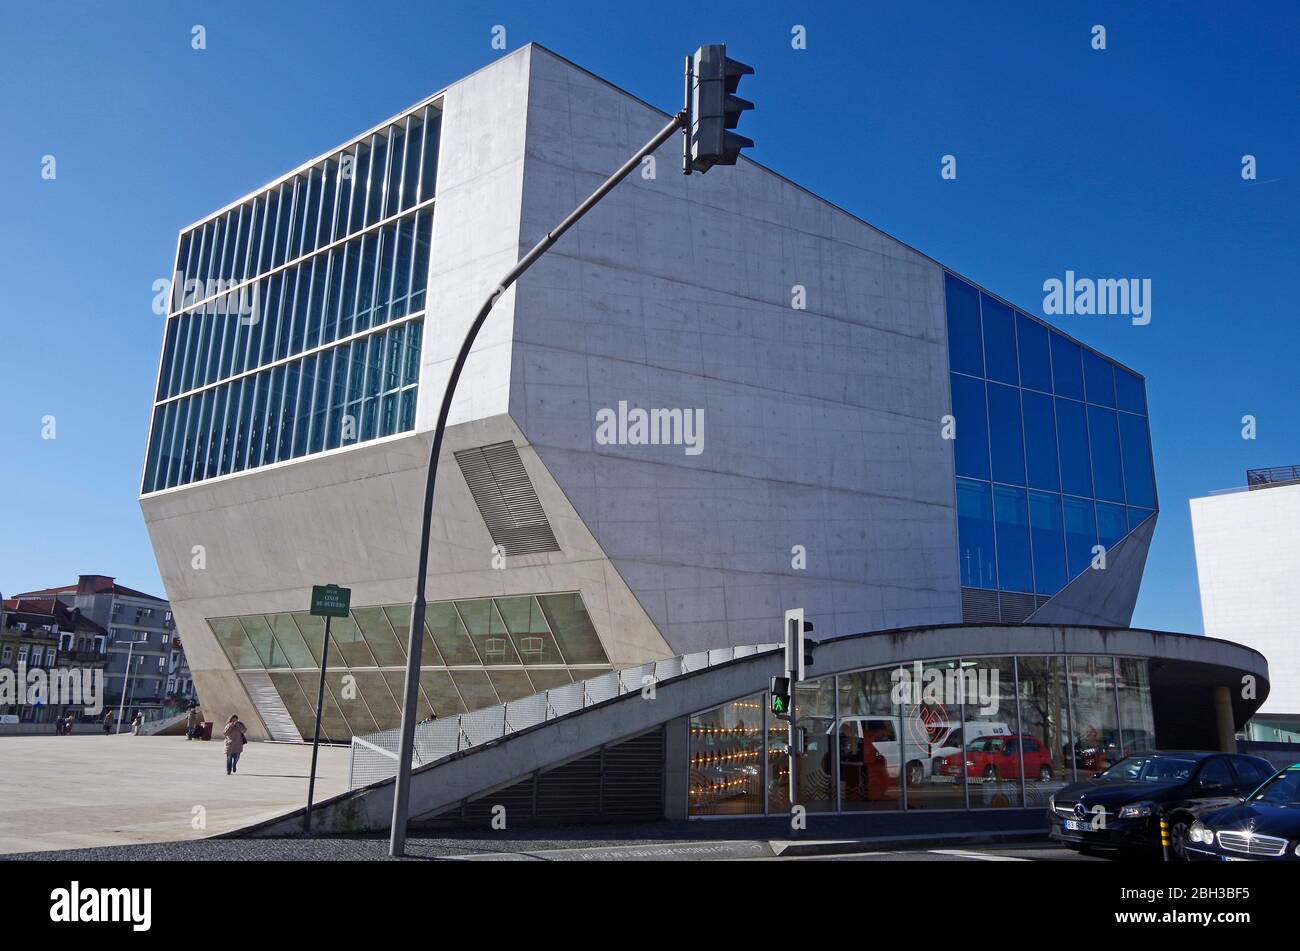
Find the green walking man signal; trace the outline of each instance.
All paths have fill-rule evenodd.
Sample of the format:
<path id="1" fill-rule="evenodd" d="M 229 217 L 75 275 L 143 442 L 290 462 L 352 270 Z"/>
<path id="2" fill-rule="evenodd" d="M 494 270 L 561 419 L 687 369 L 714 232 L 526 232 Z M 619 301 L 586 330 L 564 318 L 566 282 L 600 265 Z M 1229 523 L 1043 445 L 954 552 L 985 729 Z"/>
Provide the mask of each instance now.
<path id="1" fill-rule="evenodd" d="M 771 712 L 780 719 L 788 719 L 791 703 L 791 677 L 773 677 L 770 684 L 771 704 Z"/>

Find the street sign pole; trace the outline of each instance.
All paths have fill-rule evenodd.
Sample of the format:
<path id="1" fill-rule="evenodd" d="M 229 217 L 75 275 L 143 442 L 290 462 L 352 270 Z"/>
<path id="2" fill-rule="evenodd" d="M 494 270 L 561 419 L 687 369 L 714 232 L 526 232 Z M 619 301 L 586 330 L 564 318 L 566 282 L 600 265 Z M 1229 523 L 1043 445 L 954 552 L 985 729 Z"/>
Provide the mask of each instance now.
<path id="1" fill-rule="evenodd" d="M 304 818 L 303 835 L 310 834 L 322 715 L 332 617 L 347 617 L 350 609 L 351 590 L 332 584 L 321 586 L 313 586 L 310 615 L 324 616 L 325 622 L 317 700 L 308 793 Z"/>
<path id="2" fill-rule="evenodd" d="M 128 656 L 124 673 L 122 692 L 120 695 L 117 728 L 114 735 L 121 733 L 121 722 L 124 712 L 124 708 L 126 701 L 127 683 L 131 673 L 131 663 L 134 645 L 134 641 L 129 643 Z"/>
<path id="3" fill-rule="evenodd" d="M 308 792 L 303 831 L 304 835 L 310 834 L 316 774 L 321 725 L 327 663 L 332 617 L 326 616 L 325 621 L 324 637 L 322 649 L 321 665 L 316 708 L 313 743 Z"/>

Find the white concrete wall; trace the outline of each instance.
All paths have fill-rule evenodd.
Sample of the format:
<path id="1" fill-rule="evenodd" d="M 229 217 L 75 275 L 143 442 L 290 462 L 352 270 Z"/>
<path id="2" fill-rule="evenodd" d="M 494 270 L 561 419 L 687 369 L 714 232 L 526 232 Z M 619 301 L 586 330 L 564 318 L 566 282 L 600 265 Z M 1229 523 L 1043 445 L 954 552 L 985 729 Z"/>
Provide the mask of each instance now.
<path id="1" fill-rule="evenodd" d="M 431 251 L 416 430 L 434 430 L 447 378 L 469 326 L 486 297 L 519 258 L 519 215 L 527 123 L 528 77 L 532 48 L 524 47 L 450 87 L 445 93 Z M 510 356 L 515 291 L 510 290 L 497 301 L 469 356 L 449 414 L 449 424 L 504 414 L 508 409 Z"/>
<path id="2" fill-rule="evenodd" d="M 515 303 L 510 412 L 597 540 L 676 651 L 773 639 L 784 607 L 804 605 L 821 635 L 960 620 L 951 451 L 939 437 L 940 417 L 949 411 L 942 274 L 938 265 L 776 175 L 749 162 L 688 177 L 680 173 L 680 140 L 675 137 L 659 150 L 654 180 L 634 174 L 552 249 L 521 282 Z M 522 224 L 522 246 L 530 246 L 665 123 L 666 116 L 544 50 L 533 49 Z M 595 413 L 622 400 L 641 407 L 704 409 L 704 452 L 692 457 L 680 446 L 596 445 Z M 796 283 L 807 288 L 806 310 L 790 306 Z M 806 546 L 807 569 L 792 569 L 794 545 Z"/>
<path id="3" fill-rule="evenodd" d="M 1267 657 L 1272 675 L 1271 692 L 1259 713 L 1300 715 L 1300 484 L 1198 498 L 1190 501 L 1204 628 L 1207 635 L 1226 638 L 1259 650 Z"/>

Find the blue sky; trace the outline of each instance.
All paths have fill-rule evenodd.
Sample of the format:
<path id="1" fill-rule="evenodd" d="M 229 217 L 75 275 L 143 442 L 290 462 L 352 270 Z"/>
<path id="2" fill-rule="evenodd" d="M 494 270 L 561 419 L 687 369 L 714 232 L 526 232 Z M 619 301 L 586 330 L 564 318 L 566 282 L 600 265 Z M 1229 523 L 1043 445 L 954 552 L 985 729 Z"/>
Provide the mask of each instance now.
<path id="1" fill-rule="evenodd" d="M 1043 281 L 1072 269 L 1083 276 L 1151 278 L 1153 320 L 1143 328 L 1119 318 L 1058 317 L 1054 324 L 1147 375 L 1161 513 L 1134 624 L 1170 630 L 1202 630 L 1187 499 L 1242 482 L 1245 468 L 1300 463 L 1296 360 L 1300 253 L 1300 9 L 1293 4 L 1123 3 L 748 3 L 699 5 L 518 3 L 70 3 L 8 3 L 0 17 L 3 147 L 0 151 L 0 331 L 0 591 L 63 583 L 79 573 L 110 573 L 129 585 L 163 593 L 136 500 L 162 325 L 151 311 L 152 281 L 169 273 L 178 229 L 501 55 L 490 47 L 493 26 L 505 26 L 508 50 L 535 40 L 668 111 L 680 105 L 682 57 L 701 43 L 722 41 L 757 70 L 744 89 L 759 107 L 743 121 L 754 158 L 1032 312 L 1041 314 Z M 1244 154 L 1257 156 L 1258 180 L 1240 178 Z M 1258 439 L 1241 439 L 1241 416 L 1258 418 Z M 957 180 L 939 177 L 944 154 L 957 156 Z M 191 50 L 192 25 L 206 27 L 207 50 Z M 1092 25 L 1106 26 L 1107 49 L 1090 48 Z M 791 49 L 791 27 L 806 26 L 807 49 Z M 40 177 L 44 155 L 56 156 L 57 179 Z M 56 439 L 41 438 L 46 415 L 55 416 Z"/>

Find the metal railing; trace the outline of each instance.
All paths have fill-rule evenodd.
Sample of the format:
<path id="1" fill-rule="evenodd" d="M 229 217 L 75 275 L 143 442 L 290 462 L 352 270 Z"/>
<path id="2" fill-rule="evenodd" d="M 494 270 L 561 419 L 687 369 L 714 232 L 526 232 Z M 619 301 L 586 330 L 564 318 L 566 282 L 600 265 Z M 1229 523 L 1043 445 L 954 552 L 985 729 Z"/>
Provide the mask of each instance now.
<path id="1" fill-rule="evenodd" d="M 448 755 L 488 743 L 536 725 L 630 693 L 638 693 L 653 684 L 747 656 L 781 648 L 778 643 L 714 649 L 656 661 L 612 672 L 486 708 L 416 725 L 412 767 L 428 764 Z M 356 788 L 394 777 L 396 773 L 401 729 L 395 728 L 352 738 L 348 787 Z"/>
<path id="2" fill-rule="evenodd" d="M 1300 466 L 1282 466 L 1247 470 L 1247 487 L 1251 489 L 1263 488 L 1300 482 Z"/>

